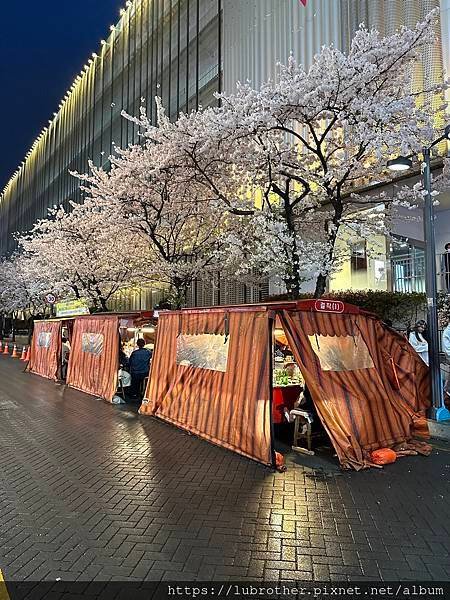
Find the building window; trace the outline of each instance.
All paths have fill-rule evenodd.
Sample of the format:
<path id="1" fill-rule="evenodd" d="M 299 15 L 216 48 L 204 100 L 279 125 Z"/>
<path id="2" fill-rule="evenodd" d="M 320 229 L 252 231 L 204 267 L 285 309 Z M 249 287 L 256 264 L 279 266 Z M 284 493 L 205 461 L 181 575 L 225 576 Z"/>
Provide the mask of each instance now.
<path id="1" fill-rule="evenodd" d="M 367 248 L 366 241 L 360 241 L 352 244 L 351 251 L 351 270 L 356 271 L 367 270 Z"/>

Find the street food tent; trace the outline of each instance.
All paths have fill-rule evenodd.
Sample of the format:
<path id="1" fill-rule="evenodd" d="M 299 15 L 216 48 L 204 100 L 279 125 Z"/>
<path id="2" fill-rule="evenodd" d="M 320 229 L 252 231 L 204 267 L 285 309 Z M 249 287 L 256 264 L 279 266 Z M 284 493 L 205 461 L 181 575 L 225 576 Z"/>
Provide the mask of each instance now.
<path id="1" fill-rule="evenodd" d="M 312 396 L 317 412 L 343 467 L 360 469 L 371 465 L 370 451 L 409 442 L 417 435 L 428 436 L 424 410 L 429 406 L 427 368 L 405 339 L 387 327 L 377 317 L 350 305 L 328 299 L 255 305 L 189 309 L 160 314 L 155 350 L 147 390 L 139 413 L 154 415 L 219 445 L 274 467 L 279 460 L 274 451 L 271 404 L 272 400 L 272 355 L 274 327 L 282 327 L 294 356 Z"/>
<path id="2" fill-rule="evenodd" d="M 27 366 L 27 371 L 54 380 L 58 380 L 61 360 L 61 350 L 62 344 L 61 340 L 62 334 L 62 320 L 37 320 L 34 324 L 34 330 L 31 344 L 30 355 L 30 359 Z"/>
<path id="3" fill-rule="evenodd" d="M 117 390 L 117 384 L 119 361 L 120 330 L 126 331 L 130 329 L 135 330 L 135 326 L 148 322 L 152 317 L 154 313 L 141 311 L 129 313 L 102 313 L 79 317 L 75 319 L 73 330 L 67 376 L 67 384 L 72 387 L 104 399 L 111 402 Z"/>

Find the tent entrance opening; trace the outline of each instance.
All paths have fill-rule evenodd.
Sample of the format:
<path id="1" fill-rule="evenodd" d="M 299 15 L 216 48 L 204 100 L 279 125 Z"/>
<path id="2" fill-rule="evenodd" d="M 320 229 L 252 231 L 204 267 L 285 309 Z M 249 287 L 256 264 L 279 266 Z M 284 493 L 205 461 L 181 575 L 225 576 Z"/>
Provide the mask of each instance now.
<path id="1" fill-rule="evenodd" d="M 280 321 L 277 317 L 273 334 L 272 418 L 274 426 L 275 450 L 284 454 L 288 453 L 292 450 L 308 454 L 312 454 L 324 450 L 329 454 L 331 443 L 320 419 L 300 368 L 296 362 L 288 340 Z"/>

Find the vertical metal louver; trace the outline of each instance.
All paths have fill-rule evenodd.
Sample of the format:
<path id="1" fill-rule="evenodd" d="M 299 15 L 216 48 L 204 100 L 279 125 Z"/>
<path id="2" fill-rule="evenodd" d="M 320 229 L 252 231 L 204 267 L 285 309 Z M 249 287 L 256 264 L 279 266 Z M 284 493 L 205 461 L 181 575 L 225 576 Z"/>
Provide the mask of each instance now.
<path id="1" fill-rule="evenodd" d="M 307 3 L 306 7 L 296 0 L 226 0 L 223 4 L 223 57 L 224 89 L 228 92 L 233 91 L 236 82 L 250 80 L 256 87 L 269 78 L 275 78 L 277 62 L 287 63 L 291 51 L 298 61 L 306 65 L 311 64 L 314 54 L 319 51 L 322 45 L 333 43 L 337 46 L 341 46 L 341 10 L 339 1 L 331 0 L 314 0 Z"/>
<path id="2" fill-rule="evenodd" d="M 88 171 L 88 158 L 96 164 L 107 168 L 114 141 L 120 148 L 139 141 L 138 127 L 121 117 L 121 109 L 137 115 L 143 97 L 147 99 L 149 118 L 155 119 L 154 96 L 161 96 L 170 116 L 175 117 L 181 109 L 188 110 L 216 102 L 213 94 L 220 89 L 221 67 L 220 2 L 216 0 L 134 0 L 124 12 L 116 25 L 86 64 L 61 103 L 59 110 L 33 146 L 24 162 L 0 194 L 0 255 L 11 251 L 16 247 L 11 232 L 28 230 L 36 220 L 47 217 L 47 207 L 63 204 L 68 207 L 68 200 L 82 201 L 82 197 L 76 180 L 69 174 L 69 170 L 83 172 Z"/>
<path id="3" fill-rule="evenodd" d="M 343 22 L 346 22 L 346 28 L 342 32 L 342 46 L 344 50 L 348 50 L 353 35 L 361 22 L 369 28 L 375 28 L 383 35 L 390 35 L 403 26 L 413 27 L 432 10 L 447 2 L 435 0 L 340 0 Z M 413 89 L 418 90 L 426 89 L 432 84 L 443 82 L 443 52 L 441 28 L 439 22 L 436 28 L 436 40 L 433 46 L 429 46 L 424 48 L 420 59 L 414 67 L 413 78 Z M 442 98 L 429 96 L 423 99 L 425 103 L 430 104 L 437 108 L 441 102 Z M 440 127 L 442 118 L 438 118 L 435 125 Z"/>

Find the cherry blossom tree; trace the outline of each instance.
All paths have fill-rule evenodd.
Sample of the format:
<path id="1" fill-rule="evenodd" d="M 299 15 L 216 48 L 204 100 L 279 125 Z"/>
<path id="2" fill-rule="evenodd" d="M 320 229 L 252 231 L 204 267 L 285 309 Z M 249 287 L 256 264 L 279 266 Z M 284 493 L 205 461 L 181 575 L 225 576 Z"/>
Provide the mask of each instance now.
<path id="1" fill-rule="evenodd" d="M 172 123 L 157 98 L 158 116 L 156 127 L 149 121 L 143 107 L 138 116 L 123 115 L 139 126 L 143 143 L 116 150 L 108 172 L 91 164 L 90 174 L 78 174 L 85 197 L 83 205 L 72 204 L 70 212 L 58 207 L 18 241 L 23 261 L 45 289 L 88 299 L 92 306 L 106 310 L 108 300 L 118 289 L 146 281 L 160 281 L 170 287 L 176 307 L 185 304 L 187 289 L 195 278 L 211 279 L 216 272 L 244 279 L 279 276 L 292 297 L 297 297 L 305 280 L 314 279 L 316 297 L 324 294 L 329 276 L 339 267 L 346 253 L 336 241 L 344 231 L 349 242 L 376 234 L 389 234 L 397 207 L 410 208 L 420 205 L 424 192 L 420 185 L 395 187 L 394 193 L 367 189 L 372 183 L 383 184 L 393 181 L 385 165 L 394 155 L 414 156 L 438 134 L 444 104 L 443 97 L 447 84 L 430 84 L 427 89 L 416 89 L 412 70 L 425 46 L 434 42 L 435 11 L 413 29 L 403 28 L 387 38 L 362 26 L 355 35 L 347 54 L 333 47 L 324 47 L 307 70 L 291 57 L 287 65 L 280 65 L 277 78 L 254 90 L 249 83 L 239 84 L 235 93 L 219 95 L 220 106 L 181 115 Z M 448 184 L 449 167 L 445 161 L 442 173 L 434 182 L 436 194 Z"/>
<path id="2" fill-rule="evenodd" d="M 205 253 L 202 248 L 202 258 L 207 258 L 208 268 L 201 267 L 190 273 L 189 282 L 194 278 L 209 277 L 216 270 L 237 280 L 258 284 L 269 277 L 276 275 L 284 279 L 288 288 L 310 278 L 323 251 L 323 244 L 320 240 L 321 231 L 318 225 L 318 217 L 304 207 L 302 233 L 301 237 L 287 227 L 286 222 L 279 218 L 275 211 L 256 210 L 254 196 L 248 191 L 262 184 L 262 170 L 250 148 L 239 149 L 251 158 L 253 163 L 229 159 L 223 151 L 226 141 L 205 150 L 211 138 L 211 123 L 203 117 L 209 113 L 199 112 L 181 116 L 175 124 L 169 121 L 158 98 L 158 123 L 156 127 L 151 124 L 143 107 L 139 117 L 133 117 L 123 112 L 124 116 L 139 125 L 144 132 L 145 144 L 134 148 L 134 162 L 129 152 L 118 151 L 124 163 L 112 157 L 113 169 L 119 167 L 121 175 L 128 169 L 127 176 L 136 177 L 140 169 L 141 179 L 138 199 L 142 202 L 152 173 L 155 181 L 160 182 L 162 174 L 173 190 L 175 205 L 168 210 L 171 215 L 182 214 L 186 209 L 206 216 L 209 224 L 212 216 L 214 231 L 207 231 L 206 239 L 214 245 Z M 203 145 L 204 157 L 209 163 L 206 179 L 198 172 L 194 157 L 188 154 L 191 141 L 193 146 Z M 235 140 L 231 138 L 226 150 L 231 153 L 236 146 Z M 106 187 L 102 192 L 102 197 L 106 198 L 110 189 L 111 175 Z M 125 208 L 130 206 L 129 193 L 122 196 Z M 121 193 L 116 192 L 108 197 L 120 197 Z M 221 124 L 213 124 L 222 133 Z M 139 221 L 145 220 L 140 213 Z M 247 137 L 246 144 L 252 141 Z M 191 232 L 187 232 L 192 240 Z"/>
<path id="3" fill-rule="evenodd" d="M 80 205 L 74 203 L 70 212 L 61 207 L 52 210 L 48 219 L 39 220 L 29 233 L 19 237 L 19 246 L 26 255 L 41 263 L 41 280 L 51 280 L 51 291 L 61 296 L 72 295 L 77 298 L 85 298 L 94 310 L 101 309 L 106 311 L 108 300 L 121 288 L 134 286 L 142 269 L 144 258 L 143 249 L 136 240 L 131 239 L 114 219 L 108 219 L 100 206 L 91 200 Z"/>
<path id="4" fill-rule="evenodd" d="M 45 300 L 45 295 L 49 288 L 50 282 L 44 277 L 41 268 L 41 261 L 24 254 L 17 253 L 0 262 L 0 312 L 11 317 L 13 342 L 15 338 L 15 324 L 19 314 L 23 314 L 28 324 L 30 338 L 34 319 L 39 315 L 45 315 L 48 309 Z"/>
<path id="5" fill-rule="evenodd" d="M 323 295 L 329 277 L 342 259 L 337 250 L 336 241 L 344 229 L 349 233 L 348 239 L 389 232 L 396 205 L 415 206 L 416 196 L 364 192 L 368 184 L 388 182 L 392 176 L 386 169 L 386 161 L 395 154 L 414 155 L 440 133 L 435 127 L 444 108 L 443 95 L 446 84 L 430 84 L 427 89 L 415 89 L 413 78 L 413 69 L 425 45 L 433 43 L 436 12 L 432 12 L 413 29 L 404 28 L 387 37 L 361 26 L 355 35 L 347 55 L 334 47 L 324 47 L 307 70 L 291 58 L 286 66 L 280 65 L 277 81 L 268 81 L 255 91 L 250 84 L 239 84 L 236 93 L 220 95 L 221 106 L 182 116 L 172 124 L 160 107 L 158 127 L 153 127 L 144 113 L 132 120 L 140 126 L 148 140 L 162 151 L 155 155 L 159 169 L 172 169 L 173 176 L 203 186 L 213 201 L 221 204 L 224 211 L 251 219 L 256 213 L 267 218 L 267 225 L 264 229 L 268 248 L 277 246 L 276 237 L 282 235 L 288 260 L 281 260 L 278 266 L 291 294 L 298 294 L 308 263 L 315 262 L 316 296 Z"/>
<path id="6" fill-rule="evenodd" d="M 149 258 L 140 273 L 143 280 L 161 282 L 170 288 L 170 298 L 176 307 L 184 306 L 188 288 L 195 279 L 210 279 L 220 269 L 223 273 L 226 269 L 224 249 L 226 241 L 226 233 L 230 226 L 230 218 L 213 199 L 208 197 L 206 188 L 191 180 L 183 179 L 180 169 L 171 166 L 159 167 L 161 153 L 165 149 L 149 140 L 144 146 L 136 145 L 124 150 L 117 149 L 115 155 L 111 157 L 112 166 L 109 173 L 91 164 L 91 173 L 87 175 L 75 174 L 81 179 L 84 192 L 90 200 L 103 208 L 103 215 L 119 225 L 136 244 L 145 246 Z"/>

